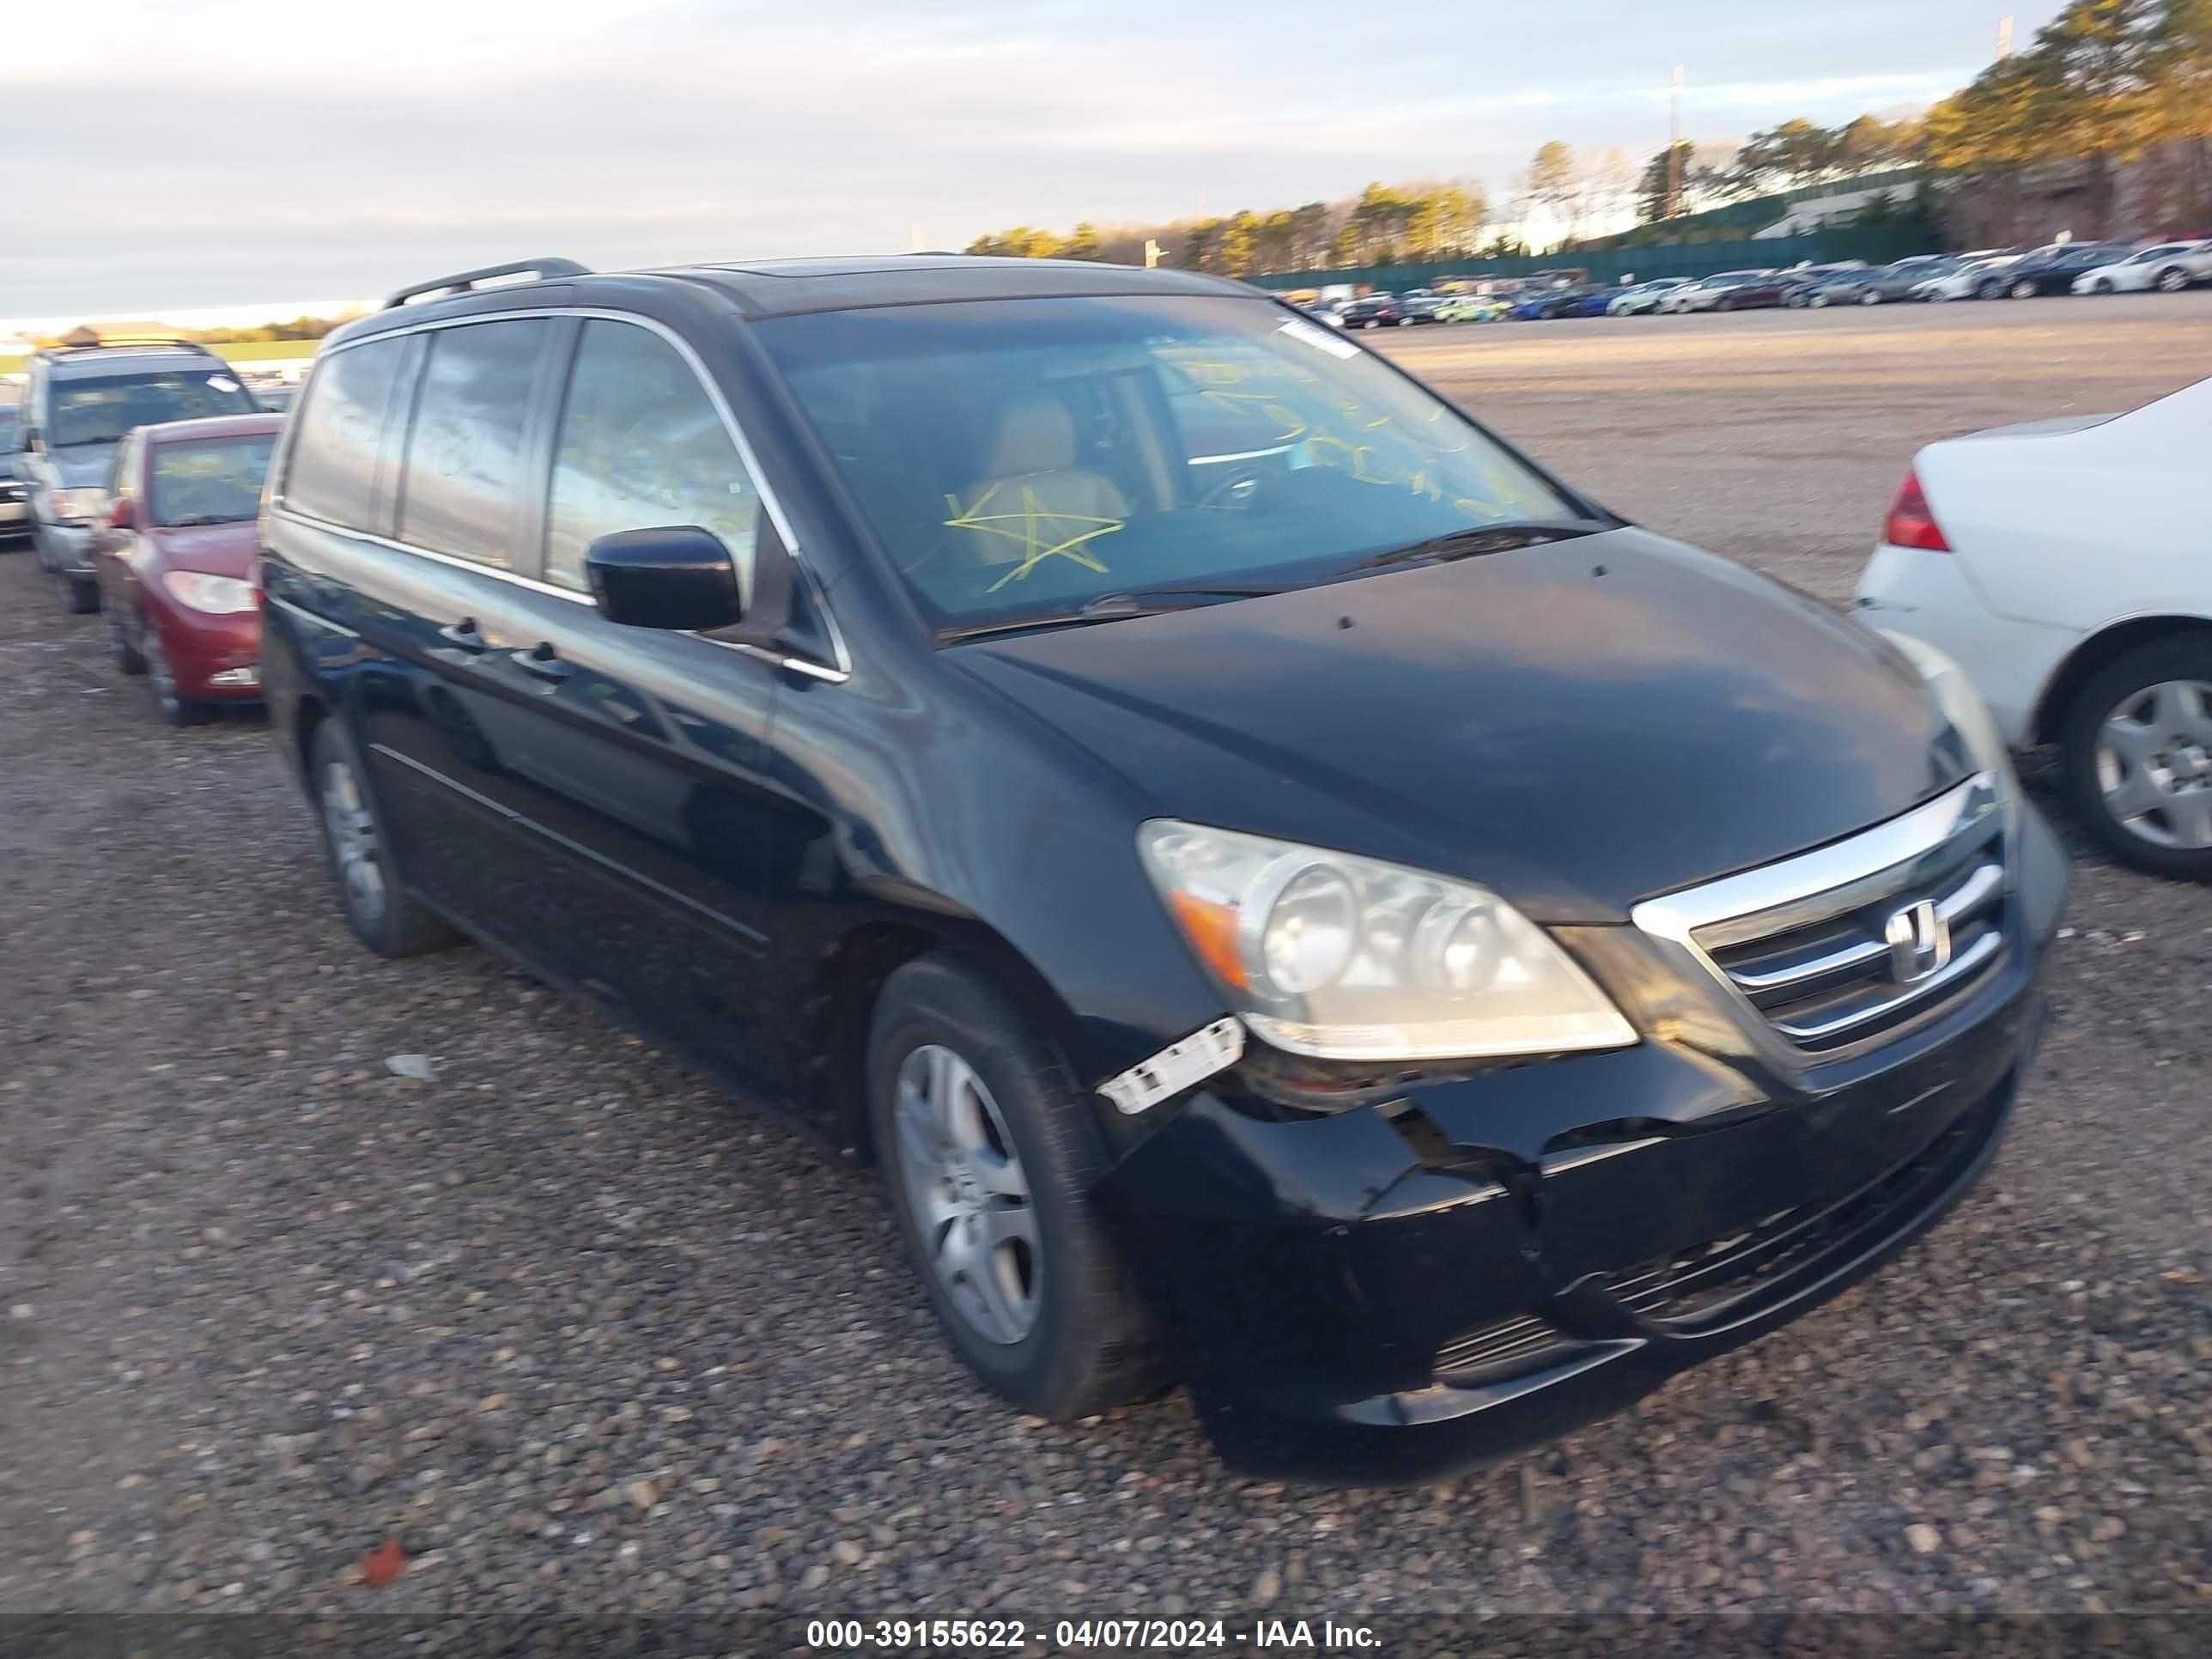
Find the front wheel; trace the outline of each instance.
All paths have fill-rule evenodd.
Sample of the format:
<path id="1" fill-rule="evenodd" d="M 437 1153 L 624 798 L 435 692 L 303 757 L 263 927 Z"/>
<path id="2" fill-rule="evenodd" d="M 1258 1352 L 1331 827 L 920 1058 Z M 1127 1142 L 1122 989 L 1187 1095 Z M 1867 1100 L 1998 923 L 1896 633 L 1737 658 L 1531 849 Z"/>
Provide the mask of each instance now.
<path id="1" fill-rule="evenodd" d="M 1807 302 L 1810 308 L 1826 308 L 1830 302 L 1827 295 L 1817 292 Z"/>
<path id="2" fill-rule="evenodd" d="M 2004 286 L 2001 281 L 1990 280 L 1978 285 L 1975 290 L 1977 299 L 1987 301 L 2002 297 L 2004 292 Z"/>
<path id="3" fill-rule="evenodd" d="M 368 792 L 364 766 L 337 715 L 325 717 L 317 726 L 311 743 L 309 769 L 321 838 L 340 892 L 342 908 L 349 928 L 364 945 L 379 955 L 398 959 L 458 943 L 459 933 L 406 892 L 398 881 L 388 835 Z"/>
<path id="4" fill-rule="evenodd" d="M 2154 641 L 2125 654 L 2094 678 L 2075 696 L 2061 732 L 2061 760 L 2069 791 L 2091 833 L 2119 860 L 2148 872 L 2179 878 L 2212 882 L 2212 636 L 2197 635 Z"/>
<path id="5" fill-rule="evenodd" d="M 2010 295 L 2015 300 L 2031 299 L 2037 296 L 2038 288 L 2035 281 L 2025 279 L 2015 282 L 2011 287 Z"/>
<path id="6" fill-rule="evenodd" d="M 1879 289 L 1869 289 L 1860 295 L 1859 303 L 1864 306 L 1875 306 L 1882 303 L 1883 297 Z"/>
<path id="7" fill-rule="evenodd" d="M 111 602 L 104 607 L 111 658 L 120 672 L 127 676 L 136 676 L 146 672 L 148 665 L 145 658 L 131 638 L 123 605 Z"/>
<path id="8" fill-rule="evenodd" d="M 1091 1198 L 1105 1159 L 1092 1108 L 1039 1033 L 984 976 L 950 957 L 930 955 L 904 965 L 884 983 L 872 1018 L 867 1053 L 867 1091 L 873 1146 L 900 1231 L 944 1332 L 959 1357 L 988 1385 L 1023 1411 L 1056 1420 L 1073 1419 L 1156 1395 L 1172 1381 L 1154 1327 Z"/>

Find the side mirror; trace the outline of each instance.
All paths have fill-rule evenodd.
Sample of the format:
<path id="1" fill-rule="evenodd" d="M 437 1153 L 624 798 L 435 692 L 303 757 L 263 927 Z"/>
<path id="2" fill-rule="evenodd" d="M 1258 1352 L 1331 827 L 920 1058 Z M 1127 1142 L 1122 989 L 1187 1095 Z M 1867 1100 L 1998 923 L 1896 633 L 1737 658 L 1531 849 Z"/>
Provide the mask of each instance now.
<path id="1" fill-rule="evenodd" d="M 108 521 L 110 527 L 119 530 L 128 530 L 135 527 L 136 515 L 133 502 L 127 499 L 118 499 L 112 506 Z"/>
<path id="2" fill-rule="evenodd" d="M 727 548 L 715 535 L 697 526 L 682 526 L 635 530 L 600 537 L 587 547 L 585 561 L 587 580 L 602 613 L 615 623 L 643 628 L 702 631 L 728 627 L 741 619 L 743 609 L 736 572 Z"/>
<path id="3" fill-rule="evenodd" d="M 36 426 L 27 424 L 22 429 L 21 436 L 21 449 L 26 453 L 40 453 L 43 451 L 44 445 L 41 433 Z"/>

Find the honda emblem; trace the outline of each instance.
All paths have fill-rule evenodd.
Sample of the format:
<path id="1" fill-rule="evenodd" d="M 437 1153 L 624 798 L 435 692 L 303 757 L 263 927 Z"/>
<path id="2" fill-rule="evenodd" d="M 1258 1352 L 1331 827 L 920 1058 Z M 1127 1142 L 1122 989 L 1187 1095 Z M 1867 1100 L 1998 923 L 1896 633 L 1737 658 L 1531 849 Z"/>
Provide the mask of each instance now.
<path id="1" fill-rule="evenodd" d="M 1892 977 L 1899 984 L 1913 984 L 1940 972 L 1952 959 L 1952 944 L 1948 921 L 1932 901 L 1922 900 L 1891 915 L 1885 926 L 1884 937 L 1888 948 Z"/>

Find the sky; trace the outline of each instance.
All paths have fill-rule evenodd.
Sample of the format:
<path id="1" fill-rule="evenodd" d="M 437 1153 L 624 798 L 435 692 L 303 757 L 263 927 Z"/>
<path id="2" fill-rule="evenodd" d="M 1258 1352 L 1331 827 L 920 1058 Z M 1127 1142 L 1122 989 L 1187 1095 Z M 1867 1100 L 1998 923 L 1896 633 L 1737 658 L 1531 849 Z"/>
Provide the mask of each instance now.
<path id="1" fill-rule="evenodd" d="M 2023 44 L 2058 0 L 1666 0 L 1516 7 L 1408 0 L 1376 10 L 1336 0 L 1118 0 L 1112 5 L 979 0 L 846 0 L 813 6 L 702 0 L 385 0 L 369 8 L 295 0 L 83 0 L 17 8 L 0 40 L 0 333 L 30 321 L 223 307 L 250 321 L 302 308 L 290 295 L 368 296 L 439 273 L 535 254 L 562 254 L 599 269 L 701 259 L 951 247 L 1006 226 L 1149 221 L 1340 198 L 1373 179 L 1476 177 L 1503 203 L 1540 142 L 1626 148 L 1639 162 L 1666 143 L 1670 70 L 1686 69 L 1685 137 L 1729 140 L 1796 114 L 1826 122 L 1933 102 L 1985 65 L 2008 3 Z"/>

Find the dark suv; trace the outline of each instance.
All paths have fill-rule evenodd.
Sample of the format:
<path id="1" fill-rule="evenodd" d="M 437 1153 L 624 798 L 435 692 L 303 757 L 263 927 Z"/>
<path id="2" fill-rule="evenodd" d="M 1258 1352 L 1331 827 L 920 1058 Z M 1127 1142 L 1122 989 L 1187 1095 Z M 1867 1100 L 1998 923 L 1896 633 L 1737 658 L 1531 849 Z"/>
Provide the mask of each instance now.
<path id="1" fill-rule="evenodd" d="M 1231 282 L 1085 263 L 897 256 L 596 275 L 558 260 L 441 279 L 330 337 L 282 441 L 262 518 L 264 696 L 317 813 L 349 925 L 368 948 L 397 957 L 473 934 L 876 1163 L 927 1295 L 963 1360 L 1024 1410 L 1072 1419 L 1187 1381 L 1218 1443 L 1251 1468 L 1389 1480 L 1496 1455 L 1606 1411 L 1812 1307 L 1874 1268 L 1954 1204 L 1990 1160 L 2034 1046 L 2039 964 L 2067 869 L 1964 678 L 1736 566 L 1626 526 L 1358 343 Z"/>
<path id="2" fill-rule="evenodd" d="M 13 475 L 27 497 L 28 527 L 40 566 L 60 581 L 68 609 L 82 613 L 97 609 L 99 591 L 92 561 L 95 543 L 109 507 L 109 485 L 117 446 L 136 427 L 185 419 L 257 412 L 259 406 L 225 360 L 206 348 L 181 341 L 164 340 L 47 349 L 32 356 L 10 460 Z"/>

